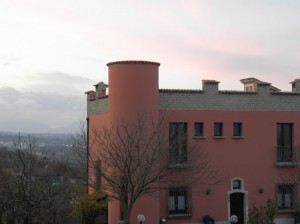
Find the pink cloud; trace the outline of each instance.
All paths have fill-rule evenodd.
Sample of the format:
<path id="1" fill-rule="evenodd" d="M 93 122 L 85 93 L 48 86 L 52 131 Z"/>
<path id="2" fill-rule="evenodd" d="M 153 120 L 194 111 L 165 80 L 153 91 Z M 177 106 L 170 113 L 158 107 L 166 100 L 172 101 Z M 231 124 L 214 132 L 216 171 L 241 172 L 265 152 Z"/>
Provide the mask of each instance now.
<path id="1" fill-rule="evenodd" d="M 235 34 L 227 34 L 224 32 L 220 32 L 217 36 L 213 36 L 208 38 L 206 38 L 204 45 L 206 47 L 215 51 L 220 52 L 231 54 L 241 55 L 256 56 L 267 56 L 269 53 L 267 48 L 261 44 L 256 40 L 247 37 L 243 37 L 242 35 L 237 33 Z"/>
<path id="2" fill-rule="evenodd" d="M 295 53 L 295 56 L 298 62 L 299 61 L 300 63 L 300 51 L 299 51 Z"/>

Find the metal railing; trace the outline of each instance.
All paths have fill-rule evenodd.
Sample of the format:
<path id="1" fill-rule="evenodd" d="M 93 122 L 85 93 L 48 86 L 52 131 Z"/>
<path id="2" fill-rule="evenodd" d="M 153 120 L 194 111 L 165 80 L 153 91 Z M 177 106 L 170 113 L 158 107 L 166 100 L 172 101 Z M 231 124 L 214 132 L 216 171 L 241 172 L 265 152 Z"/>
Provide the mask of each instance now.
<path id="1" fill-rule="evenodd" d="M 190 194 L 190 189 L 187 187 L 181 187 L 177 188 L 171 188 L 169 189 L 168 206 L 168 216 L 171 217 L 182 217 L 191 216 L 192 208 Z"/>
<path id="2" fill-rule="evenodd" d="M 276 146 L 277 150 L 277 163 L 287 163 L 300 164 L 300 147 L 288 146 Z"/>

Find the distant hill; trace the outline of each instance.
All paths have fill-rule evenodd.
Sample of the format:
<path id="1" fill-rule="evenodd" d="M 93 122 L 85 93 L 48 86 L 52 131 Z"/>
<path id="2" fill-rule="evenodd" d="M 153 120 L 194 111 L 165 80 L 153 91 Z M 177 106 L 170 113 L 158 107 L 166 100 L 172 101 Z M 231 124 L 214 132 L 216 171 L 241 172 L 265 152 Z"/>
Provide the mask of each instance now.
<path id="1" fill-rule="evenodd" d="M 38 140 L 38 144 L 51 145 L 67 145 L 72 144 L 72 138 L 70 134 L 64 134 L 44 133 L 25 133 L 19 132 L 21 133 L 15 132 L 6 132 L 0 131 L 0 143 L 10 143 L 17 139 L 19 135 L 22 139 L 26 139 L 29 136 L 36 138 Z"/>
<path id="2" fill-rule="evenodd" d="M 14 141 L 18 141 L 17 140 L 20 135 L 22 141 L 27 140 L 28 136 L 33 137 L 37 140 L 36 144 L 37 148 L 37 150 L 41 150 L 46 149 L 48 153 L 49 154 L 47 154 L 49 158 L 60 159 L 74 157 L 74 154 L 71 149 L 72 141 L 72 136 L 69 134 L 64 134 L 42 133 L 24 133 L 10 132 L 6 132 L 0 131 L 0 145 L 6 146 L 10 148 L 10 147 L 14 147 L 13 146 Z"/>
<path id="3" fill-rule="evenodd" d="M 35 121 L 31 120 L 21 120 L 16 119 L 12 120 L 0 121 L 0 131 L 7 132 L 11 132 L 32 133 L 52 133 L 54 134 L 59 133 L 63 133 L 68 134 L 76 132 L 79 128 L 79 122 L 75 122 L 65 127 L 54 129 L 40 122 Z"/>

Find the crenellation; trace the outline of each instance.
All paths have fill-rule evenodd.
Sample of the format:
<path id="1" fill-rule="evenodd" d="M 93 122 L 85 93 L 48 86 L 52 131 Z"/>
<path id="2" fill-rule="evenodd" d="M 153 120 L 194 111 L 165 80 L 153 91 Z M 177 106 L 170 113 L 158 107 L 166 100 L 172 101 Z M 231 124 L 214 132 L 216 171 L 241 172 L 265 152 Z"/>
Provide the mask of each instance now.
<path id="1" fill-rule="evenodd" d="M 95 87 L 96 97 L 99 98 L 103 97 L 107 95 L 107 93 L 106 93 L 108 85 L 103 82 L 100 82 L 94 85 Z"/>
<path id="2" fill-rule="evenodd" d="M 218 88 L 219 82 L 214 80 L 202 80 L 202 90 L 173 89 L 158 89 L 160 110 L 221 110 L 244 111 L 300 111 L 300 91 L 298 92 L 299 79 L 295 79 L 295 81 L 291 82 L 293 88 L 291 92 L 282 92 L 277 88 L 266 82 L 263 82 L 254 78 L 241 79 L 241 81 L 245 86 L 244 91 L 230 90 L 219 90 Z M 101 82 L 95 85 L 97 91 L 91 91 L 87 92 L 88 115 L 103 114 L 108 112 L 108 95 L 105 95 L 107 84 Z M 245 88 L 251 84 L 254 84 L 250 91 Z"/>
<path id="3" fill-rule="evenodd" d="M 295 79 L 292 83 L 291 81 L 292 87 L 292 92 L 296 93 L 300 93 L 300 79 Z"/>

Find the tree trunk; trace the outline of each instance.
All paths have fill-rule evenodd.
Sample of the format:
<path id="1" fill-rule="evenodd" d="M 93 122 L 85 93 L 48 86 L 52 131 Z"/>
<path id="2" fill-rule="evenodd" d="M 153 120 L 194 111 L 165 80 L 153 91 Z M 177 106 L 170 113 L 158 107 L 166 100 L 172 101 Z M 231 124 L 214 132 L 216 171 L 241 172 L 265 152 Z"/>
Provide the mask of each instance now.
<path id="1" fill-rule="evenodd" d="M 130 224 L 131 208 L 131 206 L 128 206 L 127 203 L 123 203 L 123 224 Z"/>
<path id="2" fill-rule="evenodd" d="M 29 218 L 30 217 L 26 216 L 24 222 L 24 224 L 29 224 Z"/>

